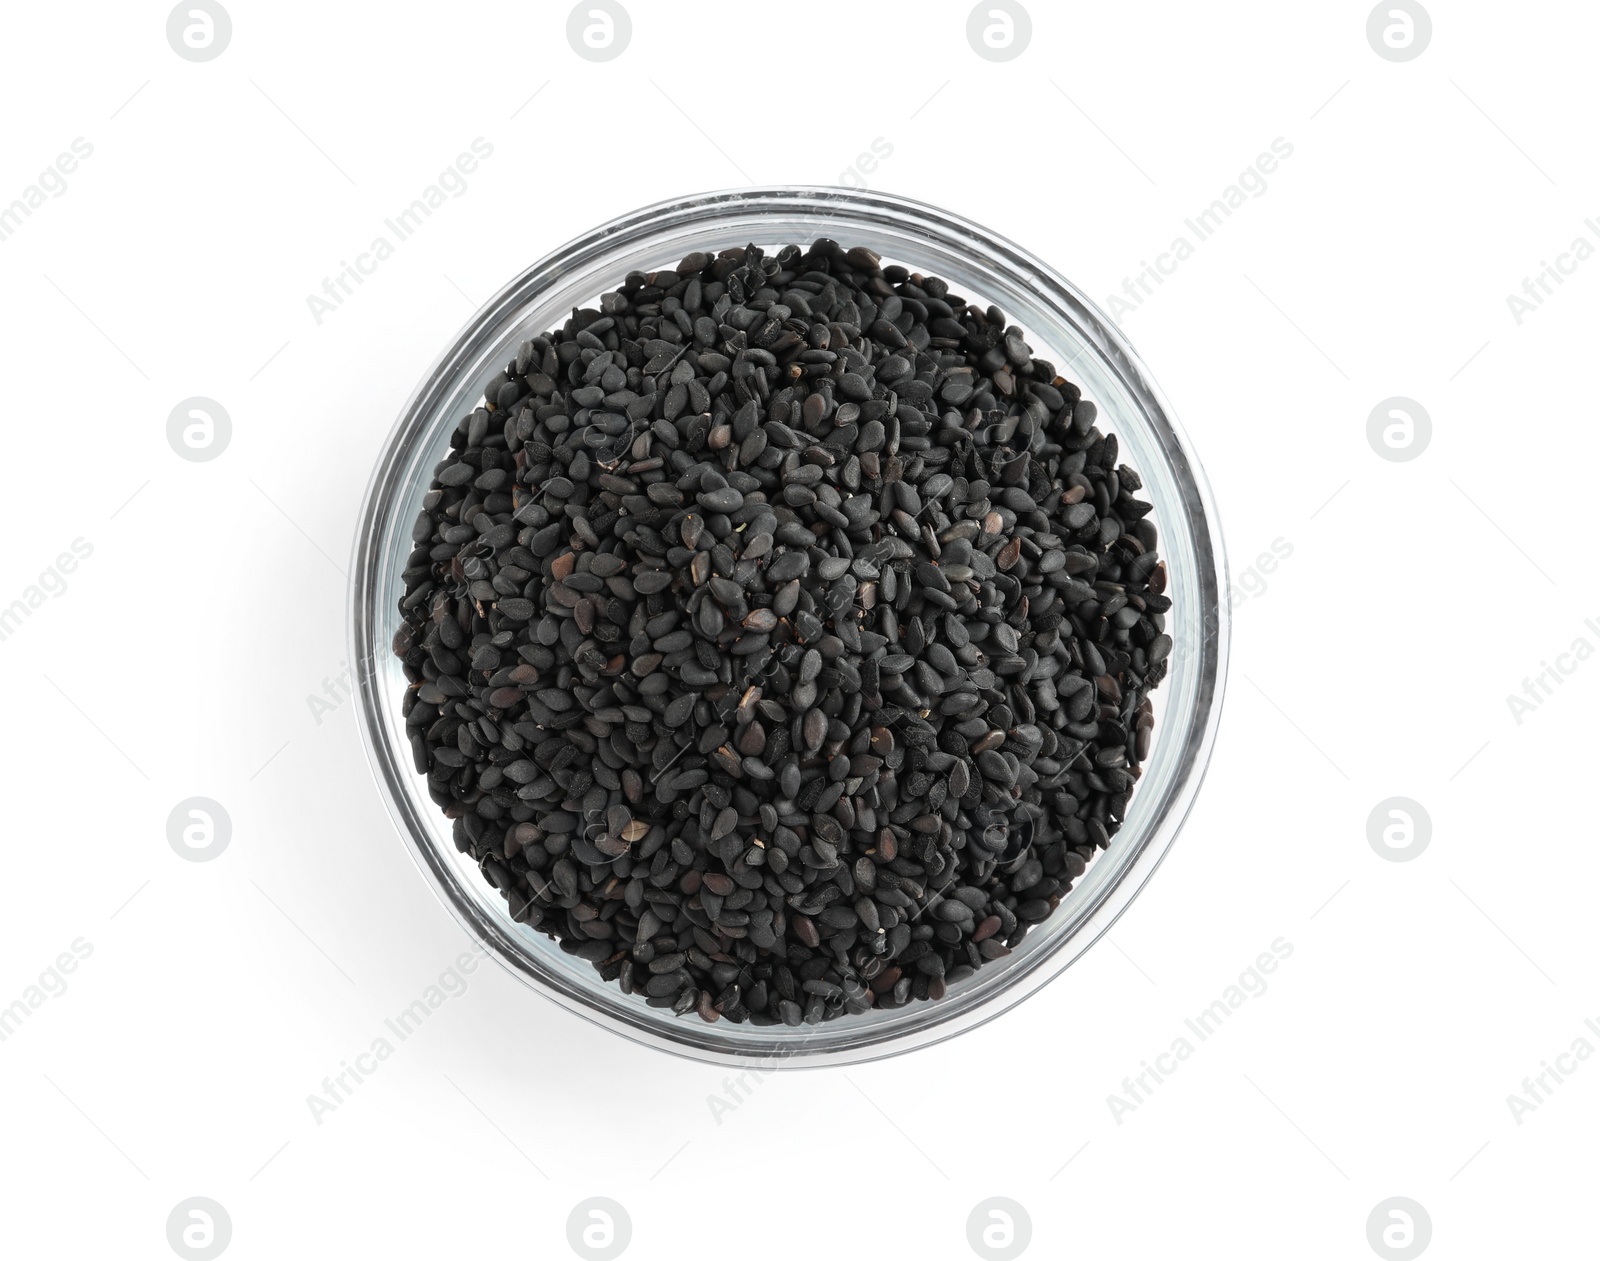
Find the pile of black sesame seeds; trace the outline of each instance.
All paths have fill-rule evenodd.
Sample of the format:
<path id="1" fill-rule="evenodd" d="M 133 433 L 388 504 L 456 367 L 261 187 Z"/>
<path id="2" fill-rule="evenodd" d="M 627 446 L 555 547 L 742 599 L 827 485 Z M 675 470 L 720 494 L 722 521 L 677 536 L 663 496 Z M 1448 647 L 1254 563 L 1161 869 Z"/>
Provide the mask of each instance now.
<path id="1" fill-rule="evenodd" d="M 1151 740 L 1151 691 L 1167 673 L 1166 575 L 1139 479 L 1078 389 L 1033 353 L 999 310 L 952 295 L 945 283 L 822 239 L 769 254 L 753 245 L 686 257 L 674 270 L 638 273 L 551 333 L 528 340 L 456 429 L 415 525 L 395 648 L 412 683 L 403 705 L 417 772 L 511 912 L 650 1005 L 714 1020 L 796 1026 L 932 998 L 1010 950 L 1052 911 L 1119 827 Z"/>

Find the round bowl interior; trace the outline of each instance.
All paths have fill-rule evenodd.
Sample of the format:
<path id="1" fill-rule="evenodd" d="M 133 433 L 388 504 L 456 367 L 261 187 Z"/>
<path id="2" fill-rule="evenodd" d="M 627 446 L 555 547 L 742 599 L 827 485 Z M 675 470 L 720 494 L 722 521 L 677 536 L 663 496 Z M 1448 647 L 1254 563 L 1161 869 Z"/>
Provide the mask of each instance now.
<path id="1" fill-rule="evenodd" d="M 1203 473 L 1159 392 L 1121 333 L 1076 288 L 1024 250 L 947 211 L 885 194 L 826 188 L 787 188 L 714 193 L 642 209 L 595 230 L 529 268 L 486 304 L 425 376 L 388 439 L 366 494 L 356 543 L 351 624 L 363 736 L 379 788 L 421 868 L 454 915 L 505 965 L 562 1006 L 642 1043 L 711 1062 L 787 1065 L 858 1062 L 926 1045 L 975 1026 L 1024 999 L 1071 963 L 1107 929 L 1152 873 L 1179 830 L 1201 782 L 1217 727 L 1227 654 L 1226 572 L 1220 529 Z M 789 1029 L 676 1016 L 602 981 L 591 965 L 562 952 L 550 938 L 511 919 L 505 901 L 452 842 L 451 829 L 412 767 L 400 706 L 408 682 L 391 649 L 413 521 L 458 421 L 527 338 L 543 333 L 621 282 L 627 271 L 672 267 L 686 254 L 751 243 L 771 248 L 821 237 L 870 248 L 885 259 L 946 280 L 956 295 L 997 305 L 1028 333 L 1031 348 L 1098 404 L 1101 430 L 1117 434 L 1124 460 L 1141 473 L 1168 570 L 1170 673 L 1155 693 L 1154 741 L 1121 829 L 1047 921 L 1034 927 L 1016 950 L 950 987 L 944 999 Z"/>

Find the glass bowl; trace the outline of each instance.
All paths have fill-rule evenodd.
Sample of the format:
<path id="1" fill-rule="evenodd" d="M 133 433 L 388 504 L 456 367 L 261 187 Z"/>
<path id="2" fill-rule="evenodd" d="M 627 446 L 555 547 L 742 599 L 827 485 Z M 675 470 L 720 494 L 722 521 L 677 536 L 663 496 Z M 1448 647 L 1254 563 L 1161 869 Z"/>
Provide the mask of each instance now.
<path id="1" fill-rule="evenodd" d="M 831 188 L 759 188 L 705 194 L 646 207 L 597 228 L 528 268 L 483 306 L 423 378 L 384 445 L 361 508 L 353 569 L 351 629 L 363 738 L 376 781 L 413 857 L 445 905 L 490 953 L 537 991 L 579 1015 L 643 1044 L 711 1063 L 762 1067 L 855 1063 L 930 1045 L 990 1020 L 1043 987 L 1103 935 L 1148 880 L 1176 837 L 1199 789 L 1216 736 L 1228 654 L 1227 582 L 1221 529 L 1201 467 L 1150 375 L 1122 334 L 1080 291 L 1036 257 L 966 219 L 929 205 L 882 193 Z M 1030 346 L 1099 405 L 1101 430 L 1117 434 L 1124 457 L 1142 476 L 1168 570 L 1168 631 L 1175 640 L 1168 677 L 1156 691 L 1153 744 L 1121 829 L 1046 921 L 1033 927 L 1015 951 L 951 985 L 944 998 L 794 1028 L 704 1021 L 646 1005 L 538 932 L 513 920 L 503 899 L 452 841 L 451 828 L 413 769 L 400 708 L 408 682 L 391 650 L 412 524 L 459 417 L 477 404 L 488 381 L 515 357 L 520 342 L 559 324 L 635 270 L 670 268 L 688 253 L 751 243 L 769 247 L 823 237 L 871 249 L 885 260 L 943 278 L 961 296 L 997 305 L 1029 334 Z"/>

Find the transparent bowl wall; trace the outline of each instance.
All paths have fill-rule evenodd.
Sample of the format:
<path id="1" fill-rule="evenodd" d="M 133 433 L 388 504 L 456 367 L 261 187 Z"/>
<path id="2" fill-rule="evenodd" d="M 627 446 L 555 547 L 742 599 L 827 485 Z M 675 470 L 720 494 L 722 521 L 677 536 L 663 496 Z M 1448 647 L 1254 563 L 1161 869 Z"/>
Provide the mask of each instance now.
<path id="1" fill-rule="evenodd" d="M 542 994 L 584 1017 L 646 1045 L 711 1062 L 795 1066 L 860 1062 L 931 1044 L 999 1015 L 1055 977 L 1105 932 L 1148 879 L 1178 833 L 1203 777 L 1217 727 L 1227 656 L 1226 572 L 1220 528 L 1202 471 L 1159 391 L 1127 342 L 1085 296 L 1036 257 L 970 222 L 929 205 L 878 193 L 825 188 L 785 188 L 714 193 L 645 208 L 598 228 L 527 269 L 483 307 L 423 379 L 382 450 L 361 513 L 353 572 L 351 632 L 359 682 L 360 722 L 376 781 L 414 858 L 449 910 L 500 961 Z M 520 341 L 553 328 L 633 271 L 672 267 L 686 254 L 753 242 L 767 248 L 821 237 L 868 247 L 887 260 L 944 278 L 959 296 L 997 305 L 1028 333 L 1032 349 L 1099 404 L 1101 429 L 1117 434 L 1124 460 L 1140 471 L 1160 534 L 1173 606 L 1167 622 L 1175 643 L 1169 676 L 1157 691 L 1153 746 L 1120 831 L 1053 914 L 1007 957 L 950 986 L 945 998 L 792 1029 L 679 1017 L 629 996 L 541 934 L 511 920 L 504 902 L 451 840 L 451 829 L 413 768 L 400 710 L 407 680 L 390 650 L 413 522 L 459 417 L 479 402 L 485 383 L 514 358 Z"/>

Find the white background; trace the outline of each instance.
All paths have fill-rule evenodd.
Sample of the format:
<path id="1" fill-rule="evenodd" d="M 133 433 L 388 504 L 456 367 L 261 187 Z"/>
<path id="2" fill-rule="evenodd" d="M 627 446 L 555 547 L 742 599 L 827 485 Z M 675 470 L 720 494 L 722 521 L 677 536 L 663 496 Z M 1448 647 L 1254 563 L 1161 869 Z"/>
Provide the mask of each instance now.
<path id="1" fill-rule="evenodd" d="M 1519 1126 L 1506 1099 L 1600 1018 L 1591 723 L 1600 665 L 1587 661 L 1519 725 L 1505 699 L 1600 620 L 1589 503 L 1597 456 L 1593 372 L 1600 262 L 1588 262 L 1519 326 L 1505 300 L 1600 214 L 1591 5 L 1435 3 L 1424 55 L 1396 65 L 1368 46 L 1364 2 L 1032 6 L 1032 45 L 1000 65 L 967 46 L 965 2 L 849 0 L 791 4 L 629 2 L 633 43 L 616 61 L 592 65 L 568 47 L 564 3 L 344 5 L 230 0 L 232 44 L 204 65 L 173 53 L 163 4 L 9 5 L 0 52 L 0 206 L 82 136 L 94 152 L 0 247 L 7 445 L 0 606 L 22 596 L 78 537 L 94 551 L 1 645 L 9 832 L 0 910 L 0 1005 L 20 996 L 78 937 L 94 952 L 0 1047 L 0 1201 L 8 1256 L 163 1258 L 172 1206 L 203 1194 L 232 1217 L 231 1258 L 567 1254 L 566 1216 L 586 1196 L 615 1198 L 633 1219 L 632 1256 L 970 1257 L 964 1223 L 980 1199 L 1006 1195 L 1032 1216 L 1032 1256 L 1367 1257 L 1367 1214 L 1391 1195 L 1426 1207 L 1436 1256 L 1568 1255 L 1589 1247 L 1600 1064 L 1590 1059 Z M 1293 551 L 1239 606 L 1223 732 L 1200 803 L 1165 865 L 1106 941 L 1020 1009 L 947 1045 L 867 1067 L 772 1076 L 719 1125 L 707 1104 L 725 1074 L 640 1048 L 583 1023 L 488 965 L 320 1126 L 305 1102 L 467 945 L 413 867 L 371 784 L 349 702 L 317 723 L 306 701 L 344 670 L 348 559 L 360 495 L 384 437 L 423 369 L 502 282 L 578 233 L 642 203 L 743 183 L 837 183 L 879 137 L 893 153 L 859 181 L 947 206 L 1035 250 L 1102 303 L 1280 136 L 1294 154 L 1156 293 L 1122 321 L 1196 442 L 1220 505 L 1236 585 L 1278 538 Z M 467 184 L 320 326 L 305 301 L 478 136 L 495 148 Z M 1280 936 L 1294 953 L 1228 1024 L 1120 1124 L 1106 1100 Z M 168 812 L 194 794 L 223 803 L 234 834 L 217 861 L 183 862 L 166 842 Z M 233 439 L 213 463 L 179 460 L 164 437 L 168 412 L 198 394 L 228 409 Z M 1366 442 L 1368 412 L 1398 394 L 1427 408 L 1434 436 L 1420 459 L 1386 462 Z M 1433 842 L 1414 862 L 1384 862 L 1367 843 L 1368 812 L 1395 794 L 1423 804 Z"/>

